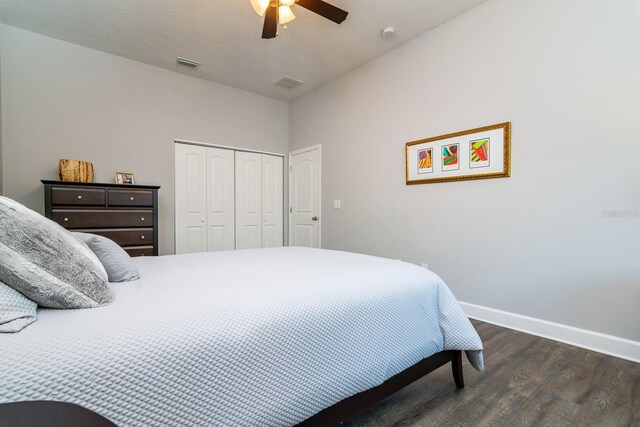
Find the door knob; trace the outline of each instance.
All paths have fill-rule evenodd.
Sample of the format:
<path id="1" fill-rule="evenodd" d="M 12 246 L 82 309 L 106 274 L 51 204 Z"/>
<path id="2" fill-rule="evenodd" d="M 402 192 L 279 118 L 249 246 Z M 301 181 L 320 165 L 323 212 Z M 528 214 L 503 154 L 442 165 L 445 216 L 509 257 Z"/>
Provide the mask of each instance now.
<path id="1" fill-rule="evenodd" d="M 312 217 L 313 222 L 314 221 L 318 221 L 318 217 L 317 216 L 313 216 L 315 217 Z"/>

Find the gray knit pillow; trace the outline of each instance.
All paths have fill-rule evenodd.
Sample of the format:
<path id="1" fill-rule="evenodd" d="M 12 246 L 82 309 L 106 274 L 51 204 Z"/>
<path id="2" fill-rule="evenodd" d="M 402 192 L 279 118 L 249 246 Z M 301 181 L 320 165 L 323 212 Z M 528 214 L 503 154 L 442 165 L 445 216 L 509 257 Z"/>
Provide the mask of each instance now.
<path id="1" fill-rule="evenodd" d="M 136 267 L 127 252 L 113 241 L 105 237 L 88 233 L 73 232 L 73 236 L 85 243 L 94 253 L 102 264 L 107 273 L 109 282 L 125 282 L 139 279 L 140 277 Z"/>
<path id="2" fill-rule="evenodd" d="M 10 199 L 0 196 L 0 280 L 41 306 L 55 308 L 87 308 L 96 307 L 109 303 L 112 299 L 107 283 L 107 274 L 95 255 L 86 245 L 74 238 L 72 234 L 54 222 Z"/>
<path id="3" fill-rule="evenodd" d="M 37 304 L 23 296 L 22 294 L 1 282 L 0 283 L 0 333 L 11 333 L 18 332 L 27 326 L 36 321 Z"/>

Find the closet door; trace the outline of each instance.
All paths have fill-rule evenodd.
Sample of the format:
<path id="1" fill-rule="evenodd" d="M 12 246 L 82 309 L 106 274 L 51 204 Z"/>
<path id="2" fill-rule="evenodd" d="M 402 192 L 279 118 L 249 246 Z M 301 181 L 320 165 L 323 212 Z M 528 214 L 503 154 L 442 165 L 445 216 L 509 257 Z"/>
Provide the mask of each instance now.
<path id="1" fill-rule="evenodd" d="M 279 247 L 283 246 L 283 158 L 278 156 L 266 155 L 262 155 L 262 247 Z"/>
<path id="2" fill-rule="evenodd" d="M 234 151 L 226 149 L 212 148 L 206 148 L 207 160 L 207 251 L 235 250 L 235 221 L 234 198 L 235 194 Z"/>
<path id="3" fill-rule="evenodd" d="M 261 191 L 262 187 L 261 183 L 262 179 L 261 166 L 261 154 L 235 151 L 235 157 L 236 209 L 236 249 L 258 248 L 262 247 L 262 214 Z"/>
<path id="4" fill-rule="evenodd" d="M 175 144 L 175 222 L 175 241 L 177 254 L 207 251 L 206 222 L 207 213 L 206 192 L 207 175 L 206 171 L 207 161 L 207 152 L 205 147 L 183 144 Z"/>

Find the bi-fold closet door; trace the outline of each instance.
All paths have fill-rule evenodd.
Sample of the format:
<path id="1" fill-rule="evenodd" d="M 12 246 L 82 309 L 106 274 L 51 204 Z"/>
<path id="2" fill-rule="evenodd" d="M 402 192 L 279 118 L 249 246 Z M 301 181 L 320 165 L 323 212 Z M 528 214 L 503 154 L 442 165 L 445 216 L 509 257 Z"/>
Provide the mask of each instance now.
<path id="1" fill-rule="evenodd" d="M 235 246 L 235 216 L 234 201 L 235 197 L 234 190 L 234 166 L 235 160 L 232 150 L 212 148 L 206 147 L 207 167 L 207 191 L 206 195 L 207 217 L 207 251 L 215 251 L 232 250 Z"/>
<path id="2" fill-rule="evenodd" d="M 235 155 L 236 165 L 235 171 L 236 187 L 236 249 L 283 246 L 283 157 L 264 154 L 237 151 Z"/>
<path id="3" fill-rule="evenodd" d="M 278 156 L 177 143 L 175 147 L 176 199 L 176 254 L 184 253 L 281 246 L 283 242 L 283 158 Z"/>
<path id="4" fill-rule="evenodd" d="M 176 179 L 175 183 L 176 247 L 176 254 L 235 249 L 234 172 L 234 151 L 184 144 L 175 144 L 175 169 Z"/>

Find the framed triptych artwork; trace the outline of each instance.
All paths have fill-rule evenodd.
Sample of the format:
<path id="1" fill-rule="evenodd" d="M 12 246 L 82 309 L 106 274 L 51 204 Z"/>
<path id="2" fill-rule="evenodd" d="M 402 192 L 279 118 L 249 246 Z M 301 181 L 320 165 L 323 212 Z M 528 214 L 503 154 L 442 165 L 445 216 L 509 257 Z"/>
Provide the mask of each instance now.
<path id="1" fill-rule="evenodd" d="M 406 143 L 406 185 L 492 178 L 510 177 L 510 122 L 498 124 Z"/>

